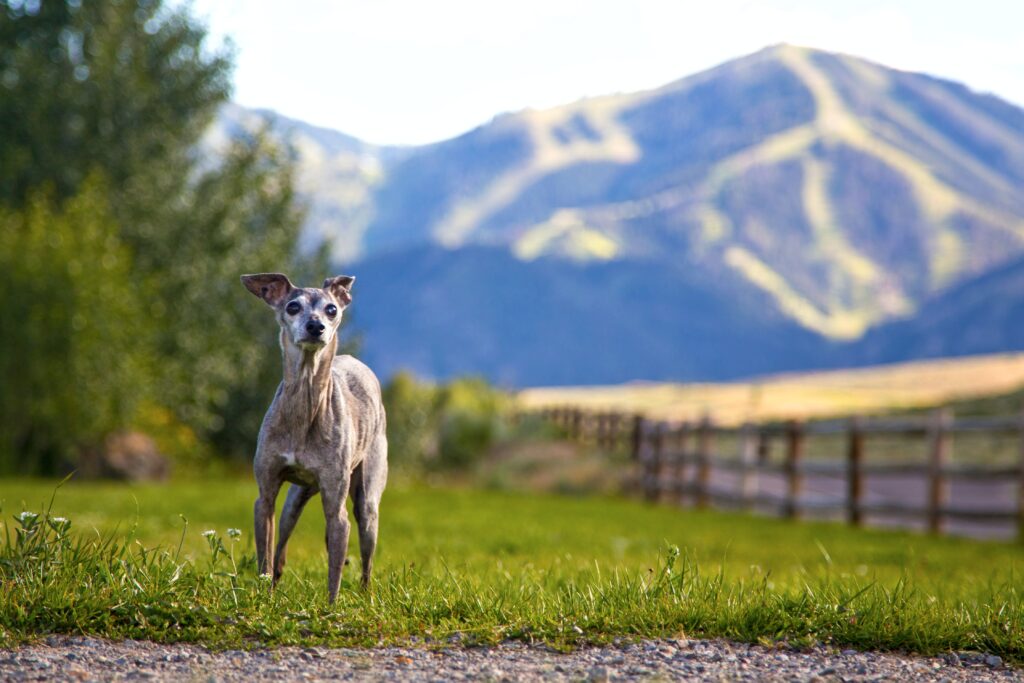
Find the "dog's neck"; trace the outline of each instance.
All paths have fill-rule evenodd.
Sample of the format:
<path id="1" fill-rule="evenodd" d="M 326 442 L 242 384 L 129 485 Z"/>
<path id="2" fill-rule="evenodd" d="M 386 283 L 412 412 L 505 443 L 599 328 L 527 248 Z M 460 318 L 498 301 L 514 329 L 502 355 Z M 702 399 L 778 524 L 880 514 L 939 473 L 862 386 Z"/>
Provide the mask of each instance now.
<path id="1" fill-rule="evenodd" d="M 287 400 L 281 404 L 288 410 L 289 421 L 296 426 L 300 424 L 309 427 L 328 411 L 333 396 L 332 363 L 337 351 L 337 339 L 334 335 L 326 345 L 316 348 L 308 348 L 297 345 L 290 339 L 286 331 L 282 329 L 280 340 L 284 366 L 283 390 Z"/>

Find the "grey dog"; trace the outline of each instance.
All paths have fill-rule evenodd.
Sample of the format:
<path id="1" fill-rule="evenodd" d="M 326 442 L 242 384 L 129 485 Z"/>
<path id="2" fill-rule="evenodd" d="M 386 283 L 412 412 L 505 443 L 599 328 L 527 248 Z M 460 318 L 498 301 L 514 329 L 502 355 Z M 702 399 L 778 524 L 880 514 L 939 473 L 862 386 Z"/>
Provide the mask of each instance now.
<path id="1" fill-rule="evenodd" d="M 350 492 L 359 534 L 363 587 L 369 586 L 378 530 L 379 505 L 388 475 L 386 421 L 378 379 L 368 367 L 349 355 L 337 356 L 337 331 L 344 310 L 352 300 L 351 289 L 355 277 L 341 276 L 325 279 L 322 288 L 296 288 L 283 273 L 242 275 L 242 282 L 248 290 L 265 301 L 275 312 L 280 328 L 279 338 L 284 364 L 284 376 L 261 426 L 253 464 L 259 492 L 254 508 L 256 548 L 259 572 L 267 575 L 273 566 L 273 584 L 280 579 L 285 563 L 287 541 L 306 503 L 319 491 L 325 516 L 328 563 L 328 595 L 332 603 L 337 597 L 348 544 L 350 528 L 345 502 Z M 284 481 L 291 482 L 280 519 L 280 537 L 274 550 L 274 513 L 277 496 Z"/>

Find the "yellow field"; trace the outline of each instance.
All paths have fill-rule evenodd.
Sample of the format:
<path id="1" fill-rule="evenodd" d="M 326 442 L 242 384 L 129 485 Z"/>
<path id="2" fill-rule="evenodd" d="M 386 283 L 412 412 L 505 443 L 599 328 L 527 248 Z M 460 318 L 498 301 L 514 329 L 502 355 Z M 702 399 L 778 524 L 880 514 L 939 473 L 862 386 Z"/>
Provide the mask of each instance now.
<path id="1" fill-rule="evenodd" d="M 916 362 L 857 369 L 769 376 L 744 382 L 684 384 L 662 383 L 631 383 L 620 385 L 537 388 L 522 390 L 518 396 L 526 408 L 563 405 L 642 412 L 651 417 L 675 419 L 695 419 L 709 413 L 720 424 L 738 424 L 747 420 L 755 421 L 794 418 L 818 418 L 855 414 L 876 414 L 898 409 L 928 407 L 953 400 L 1006 393 L 1024 386 L 1024 352 Z"/>

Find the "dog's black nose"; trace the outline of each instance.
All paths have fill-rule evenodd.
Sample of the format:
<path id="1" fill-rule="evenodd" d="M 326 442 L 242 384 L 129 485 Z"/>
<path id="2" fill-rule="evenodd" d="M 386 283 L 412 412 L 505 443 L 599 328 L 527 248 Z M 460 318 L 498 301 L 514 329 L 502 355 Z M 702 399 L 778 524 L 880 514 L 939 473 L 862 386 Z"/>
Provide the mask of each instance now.
<path id="1" fill-rule="evenodd" d="M 325 325 L 321 322 L 317 320 L 309 320 L 306 325 L 306 329 L 307 333 L 314 337 L 319 337 L 325 329 Z"/>

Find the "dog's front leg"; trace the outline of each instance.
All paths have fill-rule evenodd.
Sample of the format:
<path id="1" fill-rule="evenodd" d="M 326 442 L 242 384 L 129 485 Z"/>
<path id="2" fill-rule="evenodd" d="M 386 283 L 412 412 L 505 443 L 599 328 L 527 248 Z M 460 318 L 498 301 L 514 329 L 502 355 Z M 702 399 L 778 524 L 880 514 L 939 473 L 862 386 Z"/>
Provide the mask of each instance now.
<path id="1" fill-rule="evenodd" d="M 277 481 L 264 483 L 260 481 L 259 494 L 254 506 L 254 533 L 257 556 L 258 570 L 261 575 L 269 575 L 273 566 L 274 518 L 276 499 L 281 483 Z"/>
<path id="2" fill-rule="evenodd" d="M 349 485 L 347 477 L 345 481 L 325 486 L 321 485 L 321 494 L 326 523 L 326 540 L 328 559 L 328 588 L 329 602 L 334 603 L 338 593 L 349 540 L 350 525 L 345 504 L 345 500 Z"/>

